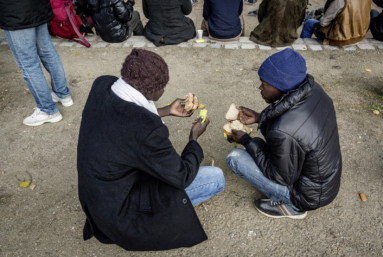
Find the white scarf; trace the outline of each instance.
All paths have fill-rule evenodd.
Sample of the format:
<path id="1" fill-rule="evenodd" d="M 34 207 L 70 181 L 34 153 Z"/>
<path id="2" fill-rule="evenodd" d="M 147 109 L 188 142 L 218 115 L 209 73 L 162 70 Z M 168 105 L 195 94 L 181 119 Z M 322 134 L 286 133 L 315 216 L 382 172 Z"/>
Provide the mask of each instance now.
<path id="1" fill-rule="evenodd" d="M 126 101 L 134 103 L 147 109 L 151 112 L 159 116 L 157 109 L 153 101 L 148 101 L 144 95 L 127 83 L 121 78 L 120 78 L 112 85 L 111 89 L 117 96 Z"/>

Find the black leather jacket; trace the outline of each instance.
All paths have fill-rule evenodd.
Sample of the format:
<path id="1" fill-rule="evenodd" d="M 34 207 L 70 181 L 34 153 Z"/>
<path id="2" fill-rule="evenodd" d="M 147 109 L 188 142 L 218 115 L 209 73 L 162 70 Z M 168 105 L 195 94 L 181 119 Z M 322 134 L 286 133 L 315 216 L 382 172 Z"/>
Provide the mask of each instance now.
<path id="1" fill-rule="evenodd" d="M 128 21 L 130 21 L 132 17 L 133 7 L 131 2 L 126 2 L 123 0 L 87 0 L 88 9 L 90 10 L 92 19 L 95 27 L 100 36 L 104 41 L 112 43 L 122 42 L 126 40 L 129 36 L 129 32 Z"/>
<path id="2" fill-rule="evenodd" d="M 294 205 L 302 210 L 313 210 L 331 203 L 338 194 L 340 183 L 342 164 L 335 110 L 331 99 L 314 79 L 311 75 L 307 75 L 305 81 L 296 89 L 285 94 L 279 102 L 269 105 L 261 114 L 259 126 L 266 142 L 260 138 L 251 138 L 247 134 L 241 138 L 240 143 L 245 146 L 247 151 L 254 159 L 257 165 L 266 177 L 276 183 L 289 187 L 290 197 Z"/>

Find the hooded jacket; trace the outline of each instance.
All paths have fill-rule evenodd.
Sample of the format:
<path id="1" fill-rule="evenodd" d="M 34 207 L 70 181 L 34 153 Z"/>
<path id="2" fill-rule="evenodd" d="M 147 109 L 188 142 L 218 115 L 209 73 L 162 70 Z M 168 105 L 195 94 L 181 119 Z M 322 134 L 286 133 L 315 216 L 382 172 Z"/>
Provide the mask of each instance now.
<path id="1" fill-rule="evenodd" d="M 51 4 L 49 0 L 0 0 L 0 28 L 6 30 L 11 30 L 9 31 L 31 28 L 36 27 L 48 22 L 53 19 L 54 15 L 52 9 Z"/>
<path id="2" fill-rule="evenodd" d="M 266 141 L 259 138 L 251 138 L 246 133 L 239 142 L 246 147 L 246 151 L 254 158 L 256 164 L 267 178 L 276 183 L 288 187 L 292 203 L 301 210 L 314 210 L 329 204 L 334 200 L 339 191 L 342 166 L 342 162 L 335 111 L 332 100 L 315 80 L 311 75 L 307 75 L 306 79 L 297 89 L 288 92 L 276 103 L 269 105 L 261 114 L 259 127 Z"/>
<path id="3" fill-rule="evenodd" d="M 373 36 L 376 40 L 383 41 L 383 12 L 381 12 L 378 17 L 375 18 L 371 20 L 370 27 L 371 32 Z M 373 0 L 376 5 L 382 8 L 383 8 L 383 0 Z"/>
<path id="4" fill-rule="evenodd" d="M 123 0 L 87 0 L 87 6 L 90 11 L 93 22 L 96 29 L 102 39 L 107 42 L 114 43 L 122 42 L 126 40 L 129 36 L 129 28 L 128 23 L 132 17 L 133 7 L 131 2 L 126 2 Z"/>
<path id="5" fill-rule="evenodd" d="M 345 0 L 345 4 L 343 9 L 331 23 L 330 25 L 320 28 L 314 34 L 319 38 L 327 39 L 323 43 L 335 46 L 341 46 L 353 44 L 359 42 L 363 40 L 369 28 L 370 22 L 371 0 Z M 337 0 L 327 0 L 324 10 L 325 14 L 332 2 Z"/>
<path id="6" fill-rule="evenodd" d="M 305 13 L 308 2 L 308 0 L 263 0 L 259 7 L 259 11 L 258 16 L 259 24 L 251 33 L 250 39 L 258 44 L 276 47 L 281 47 L 291 45 L 298 37 L 297 28 L 302 25 L 302 23 L 305 17 Z"/>

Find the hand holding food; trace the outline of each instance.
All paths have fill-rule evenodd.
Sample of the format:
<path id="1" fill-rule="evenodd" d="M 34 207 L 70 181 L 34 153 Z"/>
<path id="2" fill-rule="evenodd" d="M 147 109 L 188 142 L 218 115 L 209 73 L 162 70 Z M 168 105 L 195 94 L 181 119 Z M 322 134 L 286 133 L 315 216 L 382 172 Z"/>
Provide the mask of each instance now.
<path id="1" fill-rule="evenodd" d="M 236 108 L 239 110 L 237 119 L 241 121 L 241 123 L 248 125 L 250 124 L 257 123 L 258 123 L 260 118 L 260 114 L 248 108 L 240 106 L 240 107 Z"/>
<path id="2" fill-rule="evenodd" d="M 205 131 L 210 122 L 210 121 L 203 116 L 202 116 L 197 119 L 196 118 L 194 123 L 193 121 L 193 125 L 190 133 L 189 140 L 190 141 L 194 140 L 197 141 L 198 137 L 202 135 Z M 205 118 L 205 121 L 202 125 L 202 122 Z"/>

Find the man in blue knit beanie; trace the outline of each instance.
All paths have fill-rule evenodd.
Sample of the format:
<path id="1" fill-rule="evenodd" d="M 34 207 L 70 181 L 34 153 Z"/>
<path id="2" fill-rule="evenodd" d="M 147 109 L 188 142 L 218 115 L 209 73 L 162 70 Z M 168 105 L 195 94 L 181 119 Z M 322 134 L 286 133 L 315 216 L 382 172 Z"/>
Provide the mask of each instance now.
<path id="1" fill-rule="evenodd" d="M 258 72 L 261 82 L 259 89 L 262 97 L 270 105 L 260 113 L 245 107 L 239 107 L 238 120 L 244 124 L 258 123 L 258 128 L 261 132 L 265 140 L 258 137 L 252 138 L 244 132 L 237 130 L 232 130 L 233 134 L 228 136 L 228 141 L 242 144 L 246 149 L 232 149 L 227 157 L 227 164 L 234 173 L 250 183 L 264 194 L 269 199 L 259 199 L 255 201 L 255 208 L 263 215 L 274 218 L 288 217 L 294 219 L 304 219 L 307 215 L 307 211 L 314 210 L 329 204 L 334 200 L 339 191 L 342 166 L 342 162 L 336 118 L 333 102 L 320 85 L 315 82 L 313 77 L 306 73 L 307 69 L 304 58 L 298 53 L 290 49 L 286 49 L 267 58 L 261 66 Z"/>

